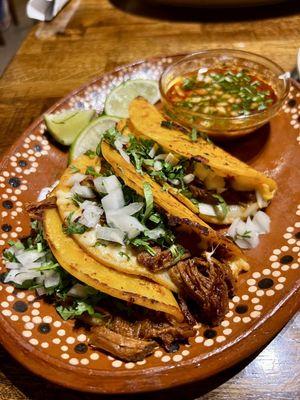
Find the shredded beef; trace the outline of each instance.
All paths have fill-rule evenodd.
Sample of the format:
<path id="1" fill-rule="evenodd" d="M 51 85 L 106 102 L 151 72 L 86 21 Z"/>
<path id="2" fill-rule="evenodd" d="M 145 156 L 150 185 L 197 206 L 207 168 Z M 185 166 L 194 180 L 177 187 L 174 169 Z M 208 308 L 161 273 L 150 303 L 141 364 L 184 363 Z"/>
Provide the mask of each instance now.
<path id="1" fill-rule="evenodd" d="M 205 188 L 199 187 L 192 184 L 189 185 L 189 190 L 190 190 L 195 198 L 201 202 L 213 205 L 217 205 L 218 204 L 218 200 L 214 197 L 213 198 L 213 193 L 212 193 Z"/>
<path id="2" fill-rule="evenodd" d="M 114 356 L 126 361 L 130 361 L 134 362 L 142 360 L 147 356 L 151 354 L 157 346 L 157 343 L 153 341 L 149 341 L 125 336 L 110 329 L 104 325 L 92 327 L 90 337 L 90 344 L 94 347 L 99 348 L 106 351 Z"/>
<path id="3" fill-rule="evenodd" d="M 256 197 L 255 192 L 251 191 L 237 191 L 230 188 L 221 194 L 227 204 L 245 204 L 256 201 Z"/>
<path id="4" fill-rule="evenodd" d="M 137 261 L 151 271 L 155 272 L 163 270 L 168 269 L 177 262 L 176 257 L 174 258 L 170 250 L 162 250 L 160 247 L 156 246 L 152 249 L 157 253 L 153 256 L 146 251 L 139 253 L 137 257 Z M 181 259 L 187 259 L 190 255 L 187 250 L 181 257 Z"/>
<path id="5" fill-rule="evenodd" d="M 219 202 L 213 195 L 218 193 L 214 190 L 208 190 L 205 186 L 202 181 L 196 177 L 193 181 L 188 187 L 191 192 L 195 198 L 202 202 L 213 205 L 217 205 Z M 254 191 L 237 191 L 230 187 L 221 193 L 221 195 L 227 204 L 231 205 L 236 204 L 245 204 L 256 201 L 256 196 Z"/>
<path id="6" fill-rule="evenodd" d="M 178 342 L 186 342 L 188 338 L 195 335 L 195 331 L 192 326 L 186 323 L 178 323 L 172 320 L 167 320 L 163 314 L 155 313 L 151 316 L 138 319 L 136 315 L 131 318 L 119 315 L 111 315 L 108 321 L 102 321 L 88 317 L 84 320 L 92 326 L 90 340 L 91 345 L 104 350 L 119 358 L 129 361 L 135 361 L 143 358 L 151 353 L 158 343 L 162 345 L 168 352 L 172 351 L 177 348 Z M 100 328 L 105 327 L 105 329 L 98 329 L 100 324 Z M 105 334 L 105 339 L 100 336 Z"/>
<path id="7" fill-rule="evenodd" d="M 213 325 L 218 325 L 222 320 L 228 309 L 229 296 L 233 295 L 233 279 L 229 268 L 221 264 L 213 258 L 207 259 L 196 257 L 184 261 L 180 261 L 178 264 L 170 269 L 170 273 L 171 277 L 179 288 L 181 296 L 186 300 L 191 300 L 196 304 L 198 309 L 196 312 L 203 321 Z M 193 307 L 189 307 L 190 311 Z"/>
<path id="8" fill-rule="evenodd" d="M 57 199 L 56 196 L 51 196 L 42 201 L 38 202 L 26 203 L 25 208 L 29 215 L 31 219 L 42 220 L 44 211 L 45 209 L 56 208 L 56 203 Z"/>

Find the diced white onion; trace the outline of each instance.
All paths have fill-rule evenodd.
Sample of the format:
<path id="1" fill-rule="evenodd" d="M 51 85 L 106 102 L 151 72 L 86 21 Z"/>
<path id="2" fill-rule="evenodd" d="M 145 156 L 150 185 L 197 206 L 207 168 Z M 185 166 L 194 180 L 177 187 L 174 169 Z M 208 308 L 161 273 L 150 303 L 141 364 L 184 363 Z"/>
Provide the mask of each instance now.
<path id="1" fill-rule="evenodd" d="M 151 230 L 145 230 L 144 232 L 145 236 L 146 236 L 151 239 L 155 240 L 163 236 L 164 236 L 165 232 L 162 228 L 155 228 Z"/>
<path id="2" fill-rule="evenodd" d="M 269 233 L 270 231 L 270 218 L 267 214 L 262 211 L 258 211 L 255 215 L 253 219 L 253 223 L 258 226 L 259 230 L 260 228 L 260 233 L 264 234 L 265 233 Z"/>
<path id="3" fill-rule="evenodd" d="M 259 208 L 266 208 L 268 206 L 268 202 L 264 200 L 262 196 L 258 190 L 256 192 L 257 205 L 258 203 Z"/>
<path id="4" fill-rule="evenodd" d="M 112 242 L 115 242 L 123 245 L 124 243 L 125 233 L 120 230 L 120 229 L 108 227 L 103 227 L 98 225 L 97 227 L 96 225 L 96 234 L 98 239 L 104 240 Z"/>
<path id="5" fill-rule="evenodd" d="M 247 206 L 246 210 L 244 210 L 243 215 L 244 219 L 245 218 L 249 216 L 254 216 L 258 209 L 258 205 L 255 201 L 255 203 L 253 203 Z"/>
<path id="6" fill-rule="evenodd" d="M 104 177 L 98 177 L 94 179 L 94 185 L 96 189 L 99 193 L 109 193 L 116 189 L 121 188 L 121 184 L 118 179 L 115 175 L 110 175 L 112 176 Z"/>
<path id="7" fill-rule="evenodd" d="M 155 155 L 154 160 L 165 160 L 168 155 L 169 154 L 160 154 L 156 156 Z"/>
<path id="8" fill-rule="evenodd" d="M 94 186 L 97 192 L 100 193 L 107 193 L 107 192 L 105 188 L 103 180 L 105 178 L 101 176 L 99 177 L 98 177 L 93 180 Z"/>
<path id="9" fill-rule="evenodd" d="M 154 158 L 155 155 L 157 150 L 157 146 L 154 144 L 149 152 L 149 154 L 148 152 L 150 158 Z"/>
<path id="10" fill-rule="evenodd" d="M 6 265 L 6 268 L 10 270 L 15 269 L 20 269 L 21 264 L 16 262 L 9 262 L 7 261 L 5 265 Z"/>
<path id="11" fill-rule="evenodd" d="M 228 205 L 228 211 L 227 218 L 234 218 L 232 219 L 238 218 L 242 218 L 243 214 L 243 208 L 241 206 L 237 205 Z"/>
<path id="12" fill-rule="evenodd" d="M 42 296 L 47 293 L 46 292 L 45 288 L 41 287 L 40 288 L 36 288 L 36 293 L 37 291 L 38 296 Z"/>
<path id="13" fill-rule="evenodd" d="M 115 140 L 114 145 L 115 147 L 126 162 L 130 163 L 130 158 L 127 153 L 123 150 L 124 145 L 125 145 L 129 142 L 129 138 L 125 136 L 120 136 Z"/>
<path id="14" fill-rule="evenodd" d="M 162 170 L 163 165 L 162 164 L 159 160 L 155 160 L 157 161 L 154 161 L 154 163 L 153 167 L 155 171 L 159 171 Z"/>
<path id="15" fill-rule="evenodd" d="M 111 215 L 117 215 L 115 214 L 124 215 L 133 215 L 140 211 L 143 208 L 144 204 L 145 203 L 139 202 L 133 202 L 128 205 L 117 210 L 111 211 L 109 211 L 106 213 L 108 218 Z"/>
<path id="16" fill-rule="evenodd" d="M 184 183 L 188 184 L 192 182 L 194 180 L 195 176 L 192 174 L 188 174 L 184 176 L 183 179 Z"/>
<path id="17" fill-rule="evenodd" d="M 48 270 L 50 271 L 44 271 L 45 277 L 44 284 L 45 288 L 49 288 L 54 287 L 58 285 L 60 281 L 60 274 L 57 272 L 53 270 Z"/>
<path id="18" fill-rule="evenodd" d="M 119 149 L 118 150 L 123 159 L 128 163 L 130 163 L 130 158 L 128 154 L 121 148 Z"/>
<path id="19" fill-rule="evenodd" d="M 86 175 L 81 173 L 74 173 L 76 174 L 72 174 L 66 183 L 68 187 L 69 186 L 73 186 L 76 183 L 80 183 L 82 181 L 86 178 Z"/>
<path id="20" fill-rule="evenodd" d="M 42 189 L 39 194 L 37 200 L 39 202 L 45 200 L 47 196 L 50 191 L 50 188 L 48 187 L 46 187 Z"/>
<path id="21" fill-rule="evenodd" d="M 258 211 L 252 219 L 248 217 L 246 222 L 244 222 L 239 218 L 235 219 L 231 225 L 228 230 L 228 236 L 232 237 L 235 242 L 240 248 L 245 249 L 255 248 L 259 242 L 259 235 L 267 233 L 270 231 L 270 219 L 268 215 L 261 211 Z"/>
<path id="22" fill-rule="evenodd" d="M 48 194 L 51 193 L 54 188 L 58 185 L 59 181 L 57 179 L 51 186 L 43 188 L 40 192 L 37 199 L 38 202 L 45 200 Z"/>
<path id="23" fill-rule="evenodd" d="M 4 283 L 13 282 L 17 284 L 22 285 L 25 281 L 33 279 L 39 276 L 40 274 L 40 272 L 38 271 L 34 271 L 34 270 L 26 272 L 20 272 L 17 270 L 11 270 L 6 276 Z"/>
<path id="24" fill-rule="evenodd" d="M 121 188 L 117 188 L 102 198 L 101 202 L 105 212 L 112 210 L 117 210 L 123 207 L 124 207 L 125 203 L 123 192 Z"/>
<path id="25" fill-rule="evenodd" d="M 202 81 L 204 79 L 204 75 L 202 74 L 204 74 L 209 70 L 205 67 L 203 67 L 199 69 L 197 75 L 197 79 L 198 81 Z"/>
<path id="26" fill-rule="evenodd" d="M 216 217 L 217 215 L 213 206 L 209 204 L 203 203 L 198 203 L 199 213 L 204 215 Z"/>
<path id="27" fill-rule="evenodd" d="M 177 165 L 179 161 L 179 159 L 171 153 L 169 153 L 165 159 L 165 163 L 166 162 L 172 165 L 173 166 Z"/>
<path id="28" fill-rule="evenodd" d="M 71 192 L 79 195 L 84 198 L 90 199 L 95 197 L 95 194 L 92 189 L 86 186 L 81 186 L 79 183 L 75 183 L 71 189 Z"/>
<path id="29" fill-rule="evenodd" d="M 173 185 L 176 186 L 180 185 L 180 180 L 178 179 L 171 179 L 167 180 Z"/>
<path id="30" fill-rule="evenodd" d="M 100 207 L 96 205 L 92 204 L 87 204 L 89 205 L 85 205 L 85 207 L 81 216 L 79 220 L 80 223 L 89 228 L 92 228 L 96 226 L 99 221 L 100 217 L 103 213 L 103 209 Z M 93 202 L 88 202 L 91 203 Z"/>
<path id="31" fill-rule="evenodd" d="M 68 291 L 67 295 L 70 296 L 79 298 L 83 298 L 86 297 L 87 293 L 87 288 L 86 286 L 79 283 L 77 283 Z"/>
<path id="32" fill-rule="evenodd" d="M 129 239 L 131 239 L 139 235 L 139 233 L 145 230 L 145 226 L 140 223 L 137 218 L 128 215 L 124 215 L 116 214 L 118 215 L 110 216 L 108 222 L 108 223 L 111 227 L 120 229 L 122 232 L 126 233 Z"/>
<path id="33" fill-rule="evenodd" d="M 20 263 L 24 265 L 28 264 L 32 264 L 34 262 L 45 255 L 45 253 L 43 252 L 39 252 L 35 250 L 29 250 L 31 251 L 26 250 L 28 251 L 24 251 L 20 252 L 17 256 L 17 259 Z"/>

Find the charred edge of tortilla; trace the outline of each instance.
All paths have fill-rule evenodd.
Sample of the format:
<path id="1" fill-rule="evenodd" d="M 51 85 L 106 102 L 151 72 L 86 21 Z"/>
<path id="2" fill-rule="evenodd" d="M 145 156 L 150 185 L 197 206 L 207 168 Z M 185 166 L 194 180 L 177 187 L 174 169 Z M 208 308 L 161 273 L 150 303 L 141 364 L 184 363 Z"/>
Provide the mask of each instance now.
<path id="1" fill-rule="evenodd" d="M 197 228 L 201 233 L 202 234 L 206 236 L 209 236 L 209 229 L 206 227 L 196 222 L 192 221 L 187 218 L 182 218 L 170 215 L 171 214 L 167 214 L 169 225 L 174 227 L 182 225 L 187 226 L 191 228 Z"/>
<path id="2" fill-rule="evenodd" d="M 195 156 L 190 159 L 193 161 L 195 161 L 200 163 L 207 164 L 209 163 L 209 160 L 208 159 L 204 157 L 199 155 L 200 156 Z"/>

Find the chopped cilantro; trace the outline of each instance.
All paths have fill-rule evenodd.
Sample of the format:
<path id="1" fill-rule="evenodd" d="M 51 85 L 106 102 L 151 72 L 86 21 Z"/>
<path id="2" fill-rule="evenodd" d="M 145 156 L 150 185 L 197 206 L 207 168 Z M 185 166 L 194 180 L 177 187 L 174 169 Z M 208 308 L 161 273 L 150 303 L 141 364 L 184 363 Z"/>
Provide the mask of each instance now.
<path id="1" fill-rule="evenodd" d="M 86 175 L 90 175 L 95 177 L 99 177 L 100 175 L 100 174 L 96 172 L 94 167 L 92 166 L 88 166 L 85 172 Z"/>
<path id="2" fill-rule="evenodd" d="M 153 209 L 153 197 L 151 185 L 147 182 L 146 181 L 143 185 L 144 196 L 146 204 L 146 208 L 144 214 L 143 220 L 145 221 L 150 215 Z"/>
<path id="3" fill-rule="evenodd" d="M 168 129 L 172 129 L 173 127 L 173 123 L 172 121 L 168 121 L 165 120 L 161 121 L 161 127 L 163 127 Z"/>
<path id="4" fill-rule="evenodd" d="M 133 246 L 141 248 L 147 251 L 150 255 L 155 256 L 156 254 L 155 250 L 149 245 L 148 241 L 139 238 L 135 238 L 135 239 L 130 240 L 130 242 Z"/>
<path id="5" fill-rule="evenodd" d="M 87 229 L 85 226 L 77 222 L 72 221 L 72 217 L 74 213 L 75 212 L 71 212 L 68 216 L 63 225 L 63 230 L 66 235 L 81 234 L 83 234 Z"/>
<path id="6" fill-rule="evenodd" d="M 247 230 L 242 234 L 238 234 L 238 232 L 235 236 L 235 239 L 242 239 L 251 238 L 252 236 L 252 232 Z"/>
<path id="7" fill-rule="evenodd" d="M 79 207 L 80 206 L 80 202 L 81 204 L 84 200 L 85 199 L 76 193 L 74 193 L 72 197 L 72 202 L 73 202 L 75 206 Z"/>
<path id="8" fill-rule="evenodd" d="M 88 149 L 90 150 L 88 150 L 83 154 L 89 157 L 90 159 L 94 159 L 96 156 L 96 152 L 92 150 Z"/>
<path id="9" fill-rule="evenodd" d="M 130 256 L 126 253 L 122 251 L 120 251 L 119 254 L 120 256 L 125 257 L 126 257 L 128 261 L 130 260 Z"/>
<path id="10" fill-rule="evenodd" d="M 69 167 L 71 171 L 72 174 L 80 172 L 80 169 L 73 165 L 69 165 L 71 166 Z"/>

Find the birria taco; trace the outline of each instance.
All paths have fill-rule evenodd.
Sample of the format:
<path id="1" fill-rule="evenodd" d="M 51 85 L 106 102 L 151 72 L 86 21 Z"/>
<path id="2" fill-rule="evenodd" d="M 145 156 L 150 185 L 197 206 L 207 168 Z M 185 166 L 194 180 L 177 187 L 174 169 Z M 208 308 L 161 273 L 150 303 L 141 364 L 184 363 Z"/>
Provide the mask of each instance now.
<path id="1" fill-rule="evenodd" d="M 217 233 L 186 207 L 162 188 L 146 174 L 142 176 L 118 152 L 103 140 L 101 147 L 103 158 L 92 152 L 81 156 L 66 169 L 53 193 L 44 202 L 27 205 L 30 216 L 42 220 L 43 231 L 30 238 L 26 248 L 10 248 L 11 269 L 5 280 L 23 284 L 29 278 L 32 285 L 40 285 L 41 294 L 52 294 L 63 318 L 78 318 L 90 327 L 90 344 L 127 361 L 136 361 L 152 353 L 159 343 L 168 351 L 195 334 L 194 325 L 200 321 L 213 325 L 219 324 L 228 310 L 229 298 L 234 295 L 235 279 L 239 271 L 248 265 L 241 251 L 228 239 Z"/>
<path id="2" fill-rule="evenodd" d="M 165 120 L 164 116 L 153 106 L 142 98 L 137 98 L 131 102 L 129 110 L 129 119 L 120 121 L 114 137 L 112 129 L 106 136 L 110 144 L 117 144 L 117 148 L 122 156 L 134 165 L 138 172 L 144 172 L 148 174 L 181 202 L 207 222 L 217 224 L 231 224 L 235 218 L 245 219 L 249 216 L 254 215 L 258 210 L 266 207 L 275 194 L 277 186 L 275 181 L 232 156 L 220 148 L 211 143 L 207 138 L 197 137 L 197 131 L 189 132 L 184 128 L 170 121 Z"/>

